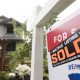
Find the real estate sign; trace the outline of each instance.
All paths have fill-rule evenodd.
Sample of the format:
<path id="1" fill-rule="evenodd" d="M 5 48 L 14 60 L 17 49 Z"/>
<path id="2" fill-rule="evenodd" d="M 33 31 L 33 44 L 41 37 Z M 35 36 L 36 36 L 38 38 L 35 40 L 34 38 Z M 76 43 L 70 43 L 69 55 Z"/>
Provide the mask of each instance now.
<path id="1" fill-rule="evenodd" d="M 54 25 L 53 26 L 54 29 L 51 30 L 47 32 L 47 41 L 48 57 L 48 62 L 49 72 L 49 76 L 50 80 L 80 80 L 80 10 L 77 11 L 66 19 L 60 22 L 59 22 Z"/>

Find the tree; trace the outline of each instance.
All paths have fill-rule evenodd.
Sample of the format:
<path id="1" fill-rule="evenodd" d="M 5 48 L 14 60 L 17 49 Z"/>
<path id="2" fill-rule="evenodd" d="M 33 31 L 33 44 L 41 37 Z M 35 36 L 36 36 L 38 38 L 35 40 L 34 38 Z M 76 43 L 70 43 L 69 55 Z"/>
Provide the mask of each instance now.
<path id="1" fill-rule="evenodd" d="M 22 24 L 22 26 L 21 29 L 19 28 L 19 30 L 18 29 L 17 27 L 14 27 L 15 30 L 16 32 L 17 33 L 21 35 L 22 32 L 24 31 L 24 35 L 25 37 L 24 37 L 24 40 L 21 43 L 17 44 L 16 51 L 13 52 L 10 52 L 8 54 L 10 57 L 11 60 L 10 60 L 10 63 L 9 63 L 10 69 L 15 69 L 16 66 L 20 63 L 23 62 L 27 60 L 27 61 L 30 61 L 31 60 L 31 46 L 32 46 L 32 41 L 31 38 L 32 37 L 30 32 L 26 30 L 26 22 Z M 14 26 L 16 26 L 14 25 Z M 20 30 L 20 31 L 19 31 Z"/>

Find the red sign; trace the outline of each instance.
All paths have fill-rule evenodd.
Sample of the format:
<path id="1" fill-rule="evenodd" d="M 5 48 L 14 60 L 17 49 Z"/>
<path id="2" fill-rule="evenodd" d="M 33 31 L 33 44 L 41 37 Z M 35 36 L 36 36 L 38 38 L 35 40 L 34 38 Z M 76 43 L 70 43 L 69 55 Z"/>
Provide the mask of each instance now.
<path id="1" fill-rule="evenodd" d="M 80 29 L 80 15 L 78 15 L 76 16 L 62 25 L 58 27 L 52 31 L 48 33 L 47 34 L 47 40 L 48 48 L 48 52 L 49 52 L 59 45 L 60 44 L 66 39 L 69 37 L 75 32 Z M 54 25 L 54 27 L 55 27 L 55 26 Z"/>
<path id="2" fill-rule="evenodd" d="M 54 67 L 61 65 L 65 63 L 68 63 L 69 62 L 80 58 L 80 15 L 78 15 L 76 16 L 63 24 L 60 26 L 59 26 L 52 31 L 47 33 L 47 38 L 48 48 L 48 52 L 50 52 L 51 60 L 53 68 Z"/>

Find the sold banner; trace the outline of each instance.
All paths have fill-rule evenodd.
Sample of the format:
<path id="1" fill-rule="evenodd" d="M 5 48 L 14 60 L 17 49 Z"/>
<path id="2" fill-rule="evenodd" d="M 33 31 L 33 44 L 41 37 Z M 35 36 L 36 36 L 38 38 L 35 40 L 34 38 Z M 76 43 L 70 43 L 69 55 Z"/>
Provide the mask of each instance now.
<path id="1" fill-rule="evenodd" d="M 65 21 L 63 21 L 65 22 L 60 24 L 62 25 L 58 25 L 57 23 L 57 27 L 55 26 L 54 25 L 52 26 L 57 28 L 55 28 L 52 30 L 47 32 L 47 42 L 48 56 L 48 60 L 49 72 L 49 76 L 50 80 L 80 80 L 80 11 L 79 11 L 77 12 L 74 14 L 73 13 L 73 17 L 71 14 L 71 19 L 69 16 L 69 19 Z"/>

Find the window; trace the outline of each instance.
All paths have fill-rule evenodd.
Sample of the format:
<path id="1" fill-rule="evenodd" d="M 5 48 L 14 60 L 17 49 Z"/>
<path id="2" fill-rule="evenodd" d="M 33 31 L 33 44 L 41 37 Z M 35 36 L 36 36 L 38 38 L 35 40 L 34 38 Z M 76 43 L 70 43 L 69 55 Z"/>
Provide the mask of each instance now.
<path id="1" fill-rule="evenodd" d="M 14 33 L 13 28 L 12 26 L 7 26 L 7 33 L 10 33 L 8 34 L 13 33 Z"/>
<path id="2" fill-rule="evenodd" d="M 9 43 L 8 43 L 6 47 L 6 51 L 15 51 L 16 49 L 16 42 L 11 42 Z"/>

